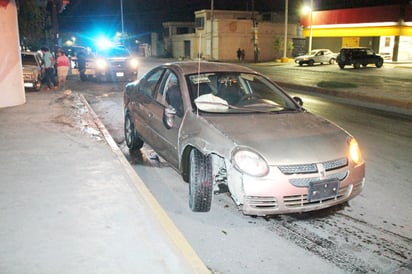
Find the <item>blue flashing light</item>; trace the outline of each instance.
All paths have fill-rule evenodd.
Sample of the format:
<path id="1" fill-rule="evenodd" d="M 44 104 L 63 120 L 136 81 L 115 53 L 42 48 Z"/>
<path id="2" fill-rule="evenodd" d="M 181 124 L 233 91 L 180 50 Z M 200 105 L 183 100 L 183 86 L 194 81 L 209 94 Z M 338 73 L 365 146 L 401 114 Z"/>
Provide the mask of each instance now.
<path id="1" fill-rule="evenodd" d="M 109 38 L 103 37 L 101 37 L 96 40 L 96 46 L 100 49 L 105 50 L 103 49 L 108 49 L 114 46 L 113 42 L 108 39 Z"/>

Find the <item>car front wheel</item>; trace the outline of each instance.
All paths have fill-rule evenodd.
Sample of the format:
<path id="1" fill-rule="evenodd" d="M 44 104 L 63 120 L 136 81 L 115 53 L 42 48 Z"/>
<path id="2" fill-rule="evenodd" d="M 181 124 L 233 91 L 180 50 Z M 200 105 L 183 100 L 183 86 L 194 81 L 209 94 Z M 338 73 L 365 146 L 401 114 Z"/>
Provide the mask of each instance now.
<path id="1" fill-rule="evenodd" d="M 378 68 L 382 67 L 383 63 L 383 62 L 384 61 L 381 60 L 377 61 L 375 65 L 376 65 L 377 69 Z"/>
<path id="2" fill-rule="evenodd" d="M 335 64 L 335 61 L 337 61 L 333 58 L 332 58 L 329 60 L 329 64 Z"/>
<path id="3" fill-rule="evenodd" d="M 314 65 L 314 61 L 313 60 L 309 60 L 308 63 L 309 66 L 313 66 Z"/>
<path id="4" fill-rule="evenodd" d="M 125 118 L 124 125 L 124 129 L 125 139 L 127 147 L 131 150 L 136 150 L 142 148 L 144 142 L 139 138 L 132 121 L 129 113 L 126 113 Z"/>
<path id="5" fill-rule="evenodd" d="M 342 69 L 344 69 L 345 65 L 341 63 L 338 63 L 339 67 Z"/>
<path id="6" fill-rule="evenodd" d="M 206 212 L 210 211 L 212 201 L 213 191 L 213 180 L 211 158 L 210 156 L 206 156 L 196 149 L 193 149 L 190 153 L 190 163 L 189 186 L 189 206 L 192 211 L 197 212 Z"/>

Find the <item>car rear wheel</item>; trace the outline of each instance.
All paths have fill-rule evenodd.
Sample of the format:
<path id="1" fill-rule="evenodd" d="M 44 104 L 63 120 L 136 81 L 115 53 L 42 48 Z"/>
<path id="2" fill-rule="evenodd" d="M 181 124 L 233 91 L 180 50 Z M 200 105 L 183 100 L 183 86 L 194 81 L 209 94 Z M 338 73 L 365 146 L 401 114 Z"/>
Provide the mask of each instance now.
<path id="1" fill-rule="evenodd" d="M 378 68 L 382 67 L 383 63 L 383 62 L 384 61 L 381 60 L 377 61 L 375 65 L 376 65 L 377 69 Z"/>
<path id="2" fill-rule="evenodd" d="M 329 64 L 335 64 L 336 59 L 332 58 L 329 60 Z"/>
<path id="3" fill-rule="evenodd" d="M 338 66 L 342 69 L 344 69 L 345 65 L 341 63 L 339 63 Z"/>
<path id="4" fill-rule="evenodd" d="M 206 212 L 210 211 L 212 201 L 213 191 L 213 180 L 211 159 L 210 156 L 206 156 L 196 149 L 193 149 L 190 153 L 190 163 L 189 186 L 189 206 L 192 211 L 197 212 Z"/>
<path id="5" fill-rule="evenodd" d="M 136 150 L 142 148 L 144 142 L 139 138 L 132 121 L 129 113 L 126 113 L 125 118 L 124 125 L 124 129 L 125 139 L 127 147 L 131 150 Z"/>
<path id="6" fill-rule="evenodd" d="M 299 62 L 299 66 L 302 66 L 303 64 L 303 62 Z"/>
<path id="7" fill-rule="evenodd" d="M 355 62 L 353 65 L 353 66 L 355 69 L 359 69 L 360 67 L 360 63 L 359 62 Z"/>

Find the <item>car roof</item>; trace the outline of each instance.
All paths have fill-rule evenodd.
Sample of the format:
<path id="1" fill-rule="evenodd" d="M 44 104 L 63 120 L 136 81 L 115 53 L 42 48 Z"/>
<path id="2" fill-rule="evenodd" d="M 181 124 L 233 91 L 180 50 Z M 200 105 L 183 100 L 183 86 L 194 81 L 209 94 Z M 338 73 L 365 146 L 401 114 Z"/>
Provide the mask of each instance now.
<path id="1" fill-rule="evenodd" d="M 184 74 L 193 74 L 199 72 L 199 73 L 212 72 L 227 72 L 229 71 L 245 73 L 257 73 L 257 72 L 249 68 L 240 65 L 228 63 L 221 62 L 199 61 L 180 61 L 178 62 L 172 62 L 164 64 L 163 66 L 174 68 L 178 70 Z"/>

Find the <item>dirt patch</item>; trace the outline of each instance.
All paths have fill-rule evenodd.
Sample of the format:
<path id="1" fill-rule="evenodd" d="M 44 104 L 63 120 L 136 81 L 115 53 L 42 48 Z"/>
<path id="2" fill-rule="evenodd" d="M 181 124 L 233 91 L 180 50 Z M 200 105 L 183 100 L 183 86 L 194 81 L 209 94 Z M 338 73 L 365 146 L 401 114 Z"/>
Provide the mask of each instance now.
<path id="1" fill-rule="evenodd" d="M 73 128 L 79 129 L 83 134 L 87 134 L 99 140 L 103 140 L 103 135 L 99 130 L 95 120 L 93 116 L 90 112 L 87 106 L 83 101 L 79 93 L 75 92 L 68 92 L 53 100 L 50 104 L 57 104 L 63 106 L 63 112 L 52 118 L 52 122 L 61 125 Z"/>

